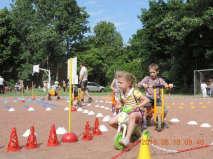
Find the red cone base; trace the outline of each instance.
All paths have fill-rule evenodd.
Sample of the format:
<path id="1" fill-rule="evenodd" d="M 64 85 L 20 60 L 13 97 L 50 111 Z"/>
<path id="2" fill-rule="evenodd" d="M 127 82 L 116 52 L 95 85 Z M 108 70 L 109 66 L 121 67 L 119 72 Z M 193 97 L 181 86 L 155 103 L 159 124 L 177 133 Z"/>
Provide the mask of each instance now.
<path id="1" fill-rule="evenodd" d="M 97 136 L 102 134 L 102 133 L 99 128 L 97 128 L 93 130 L 93 135 L 97 135 Z"/>
<path id="2" fill-rule="evenodd" d="M 76 112 L 77 110 L 77 108 L 73 106 L 72 106 L 71 110 L 72 112 Z"/>
<path id="3" fill-rule="evenodd" d="M 86 141 L 92 140 L 93 137 L 92 134 L 84 134 L 82 139 Z"/>
<path id="4" fill-rule="evenodd" d="M 18 147 L 17 148 L 15 147 L 9 147 L 11 148 L 7 148 L 7 152 L 15 152 L 20 150 L 22 148 Z"/>
<path id="5" fill-rule="evenodd" d="M 68 143 L 77 142 L 78 140 L 78 139 L 77 135 L 71 132 L 69 133 L 67 133 L 62 136 L 62 142 L 64 143 Z"/>

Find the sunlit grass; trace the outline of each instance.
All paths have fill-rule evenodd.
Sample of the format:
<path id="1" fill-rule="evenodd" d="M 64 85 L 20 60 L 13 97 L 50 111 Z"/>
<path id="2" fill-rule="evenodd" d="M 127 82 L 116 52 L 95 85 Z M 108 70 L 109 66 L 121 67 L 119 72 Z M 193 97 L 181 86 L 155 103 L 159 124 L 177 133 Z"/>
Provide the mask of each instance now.
<path id="1" fill-rule="evenodd" d="M 4 94 L 0 94 L 0 96 L 6 97 L 9 96 L 18 96 L 16 97 L 25 96 L 47 96 L 47 91 L 45 92 L 44 93 L 43 89 L 35 88 L 37 89 L 33 89 L 33 91 L 31 90 L 26 90 L 23 92 L 18 92 L 20 91 L 16 92 L 16 91 L 7 92 Z M 109 91 L 107 92 L 89 92 L 90 95 L 95 96 L 104 96 L 109 95 L 112 93 Z M 68 90 L 64 92 L 63 90 L 60 90 L 60 96 L 69 96 L 69 92 Z"/>

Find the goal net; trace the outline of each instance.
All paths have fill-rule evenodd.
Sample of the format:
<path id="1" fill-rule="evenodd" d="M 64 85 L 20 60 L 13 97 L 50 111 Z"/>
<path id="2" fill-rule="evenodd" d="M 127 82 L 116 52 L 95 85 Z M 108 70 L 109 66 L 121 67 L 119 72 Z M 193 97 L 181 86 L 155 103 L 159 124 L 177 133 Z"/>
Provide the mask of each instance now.
<path id="1" fill-rule="evenodd" d="M 204 69 L 202 70 L 194 70 L 194 95 L 200 94 L 202 93 L 201 90 L 201 83 L 206 83 L 209 89 L 207 92 L 208 95 L 213 95 L 213 94 L 211 94 L 212 92 L 210 90 L 211 86 L 213 90 L 213 69 Z"/>

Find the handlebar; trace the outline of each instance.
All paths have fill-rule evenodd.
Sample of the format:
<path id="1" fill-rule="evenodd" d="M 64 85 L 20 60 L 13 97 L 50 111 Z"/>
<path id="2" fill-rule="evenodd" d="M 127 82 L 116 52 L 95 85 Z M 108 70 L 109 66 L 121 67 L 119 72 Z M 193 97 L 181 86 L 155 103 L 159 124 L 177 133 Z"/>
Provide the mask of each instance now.
<path id="1" fill-rule="evenodd" d="M 167 88 L 163 85 L 155 85 L 150 88 Z M 168 84 L 168 88 L 173 88 L 176 87 L 172 84 Z"/>
<path id="2" fill-rule="evenodd" d="M 155 85 L 151 87 L 155 88 L 165 88 L 165 86 L 163 85 Z"/>

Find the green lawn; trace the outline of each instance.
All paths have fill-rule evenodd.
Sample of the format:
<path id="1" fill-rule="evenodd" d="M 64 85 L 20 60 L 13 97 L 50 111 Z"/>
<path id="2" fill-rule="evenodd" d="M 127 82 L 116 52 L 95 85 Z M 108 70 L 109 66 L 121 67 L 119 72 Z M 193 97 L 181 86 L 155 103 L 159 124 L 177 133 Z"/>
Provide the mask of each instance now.
<path id="1" fill-rule="evenodd" d="M 25 91 L 23 92 L 25 93 L 19 92 L 15 92 L 15 91 L 4 93 L 6 94 L 0 94 L 0 96 L 6 97 L 9 96 L 18 96 L 16 97 L 25 96 L 32 96 L 32 90 L 27 90 Z M 106 89 L 106 91 L 102 92 L 89 92 L 90 95 L 95 96 L 103 96 L 110 95 L 112 94 L 110 89 Z M 36 96 L 46 96 L 47 94 L 47 92 L 45 92 L 41 89 L 37 88 L 35 89 L 33 89 L 33 95 Z M 174 97 L 184 96 L 188 97 L 186 96 L 193 96 L 193 94 L 174 93 L 170 94 Z M 69 95 L 69 91 L 67 90 L 65 93 L 62 89 L 60 92 L 61 96 L 67 96 Z M 200 95 L 196 95 L 195 97 L 199 97 L 202 95 L 198 94 Z M 141 90 L 144 94 L 144 90 L 141 89 L 140 92 Z M 167 90 L 166 92 L 165 90 L 165 94 L 168 94 Z"/>
<path id="2" fill-rule="evenodd" d="M 18 96 L 16 97 L 25 96 L 32 96 L 32 90 L 27 90 L 25 91 L 23 92 L 25 93 L 19 92 L 15 92 L 15 91 L 4 93 L 6 94 L 0 94 L 0 96 L 6 97 L 9 96 Z M 45 92 L 41 89 L 35 88 L 37 89 L 33 89 L 33 95 L 36 96 L 46 96 L 47 94 L 47 92 Z M 93 96 L 93 95 L 96 96 L 105 96 L 111 94 L 111 92 L 109 91 L 105 92 L 100 92 L 102 93 L 96 92 L 89 92 L 89 94 Z M 69 92 L 68 91 L 64 92 L 65 91 L 60 91 L 61 96 L 68 96 L 69 94 Z"/>

